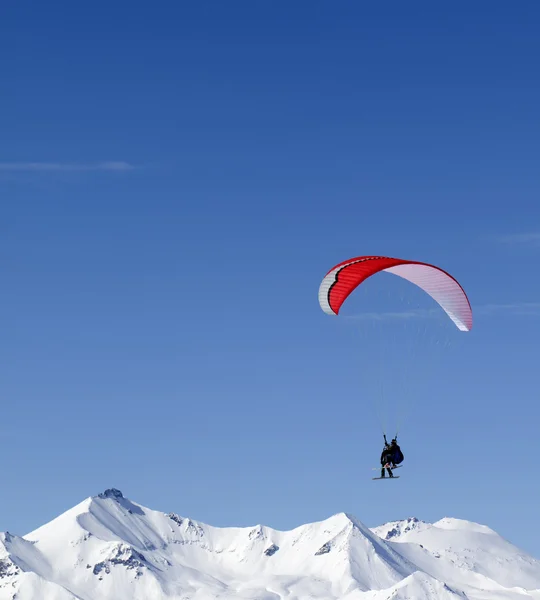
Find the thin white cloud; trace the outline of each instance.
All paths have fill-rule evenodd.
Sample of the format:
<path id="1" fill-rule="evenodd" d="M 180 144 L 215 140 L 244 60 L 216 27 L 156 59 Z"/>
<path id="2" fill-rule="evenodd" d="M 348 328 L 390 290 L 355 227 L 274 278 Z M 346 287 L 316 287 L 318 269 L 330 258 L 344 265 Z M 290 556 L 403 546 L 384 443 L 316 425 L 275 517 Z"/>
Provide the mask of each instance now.
<path id="1" fill-rule="evenodd" d="M 355 315 L 346 316 L 345 318 L 351 319 L 368 320 L 402 320 L 422 318 L 429 318 L 434 316 L 438 313 L 439 309 L 411 309 L 406 311 L 384 312 L 366 312 Z"/>
<path id="2" fill-rule="evenodd" d="M 473 315 L 482 315 L 487 316 L 503 314 L 518 316 L 540 316 L 540 302 L 513 302 L 515 303 L 487 304 L 472 307 Z M 440 315 L 442 311 L 441 307 L 431 309 L 414 309 L 402 311 L 390 312 L 368 312 L 347 316 L 344 318 L 359 320 L 377 320 L 382 321 L 432 318 Z"/>
<path id="3" fill-rule="evenodd" d="M 488 304 L 477 307 L 473 307 L 473 313 L 476 312 L 480 314 L 488 315 L 504 313 L 508 313 L 521 316 L 540 316 L 540 302 L 514 302 L 516 303 L 496 304 Z"/>
<path id="4" fill-rule="evenodd" d="M 40 172 L 44 171 L 48 172 L 55 171 L 69 172 L 78 171 L 127 171 L 135 168 L 130 164 L 123 161 L 108 161 L 91 164 L 87 163 L 78 164 L 68 163 L 31 162 L 0 162 L 0 171 L 19 172 Z"/>
<path id="5" fill-rule="evenodd" d="M 498 242 L 508 244 L 535 245 L 540 245 L 540 232 L 536 231 L 530 231 L 532 232 L 527 232 L 508 234 L 500 235 L 495 238 Z"/>

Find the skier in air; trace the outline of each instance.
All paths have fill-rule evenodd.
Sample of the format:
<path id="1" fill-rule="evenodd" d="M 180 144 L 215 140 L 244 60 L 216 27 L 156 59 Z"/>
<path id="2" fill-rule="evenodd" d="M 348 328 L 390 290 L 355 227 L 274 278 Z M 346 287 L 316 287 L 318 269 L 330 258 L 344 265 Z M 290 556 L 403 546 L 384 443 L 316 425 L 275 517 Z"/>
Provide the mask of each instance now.
<path id="1" fill-rule="evenodd" d="M 385 444 L 380 458 L 381 464 L 381 478 L 385 478 L 385 468 L 387 469 L 389 477 L 394 477 L 391 468 L 393 466 L 393 451 L 390 446 L 387 442 L 385 436 Z"/>
<path id="2" fill-rule="evenodd" d="M 389 445 L 384 435 L 385 444 L 381 456 L 381 478 L 385 478 L 385 469 L 388 471 L 389 477 L 394 477 L 392 470 L 398 464 L 403 461 L 404 457 L 399 445 L 397 443 L 397 438 L 392 439 L 391 443 Z"/>

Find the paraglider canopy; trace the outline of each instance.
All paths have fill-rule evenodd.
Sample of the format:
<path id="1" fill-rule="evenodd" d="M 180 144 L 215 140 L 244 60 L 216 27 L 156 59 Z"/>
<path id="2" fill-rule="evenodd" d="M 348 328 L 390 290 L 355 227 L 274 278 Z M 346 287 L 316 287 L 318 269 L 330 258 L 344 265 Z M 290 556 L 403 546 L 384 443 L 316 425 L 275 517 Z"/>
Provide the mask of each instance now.
<path id="1" fill-rule="evenodd" d="M 338 315 L 340 308 L 347 298 L 361 283 L 374 274 L 384 271 L 391 273 L 411 282 L 419 287 L 432 297 L 443 309 L 460 331 L 469 331 L 472 327 L 472 310 L 467 296 L 458 281 L 445 271 L 438 267 L 427 263 L 388 257 L 374 256 L 362 256 L 347 260 L 333 267 L 324 278 L 320 285 L 319 292 L 319 302 L 323 311 L 330 315 Z"/>

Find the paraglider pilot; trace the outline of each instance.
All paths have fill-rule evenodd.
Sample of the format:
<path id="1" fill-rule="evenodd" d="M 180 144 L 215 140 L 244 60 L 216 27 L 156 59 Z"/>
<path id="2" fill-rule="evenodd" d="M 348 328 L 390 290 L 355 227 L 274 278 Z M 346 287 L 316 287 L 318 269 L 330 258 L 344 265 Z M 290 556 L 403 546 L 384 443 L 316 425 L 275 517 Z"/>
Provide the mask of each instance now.
<path id="1" fill-rule="evenodd" d="M 397 438 L 392 439 L 391 443 L 389 445 L 386 439 L 386 435 L 384 435 L 385 444 L 380 458 L 381 464 L 381 478 L 385 478 L 385 468 L 388 472 L 389 477 L 393 477 L 392 469 L 403 460 L 403 455 L 399 446 L 397 443 Z"/>
<path id="2" fill-rule="evenodd" d="M 392 474 L 391 466 L 393 466 L 392 459 L 392 451 L 390 447 L 385 438 L 385 444 L 380 458 L 381 464 L 381 478 L 385 478 L 385 467 L 388 472 L 389 477 L 393 477 L 393 472 Z"/>

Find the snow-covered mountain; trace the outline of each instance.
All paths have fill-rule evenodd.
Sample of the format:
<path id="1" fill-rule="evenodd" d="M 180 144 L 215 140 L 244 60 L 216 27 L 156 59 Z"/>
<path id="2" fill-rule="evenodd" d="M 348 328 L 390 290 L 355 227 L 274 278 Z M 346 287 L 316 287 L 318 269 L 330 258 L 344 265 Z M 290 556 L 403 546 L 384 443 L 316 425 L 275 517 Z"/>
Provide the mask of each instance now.
<path id="1" fill-rule="evenodd" d="M 247 528 L 217 528 L 169 513 L 151 510 L 125 498 L 120 491 L 112 489 L 85 501 L 23 538 L 6 533 L 0 535 L 0 600 L 197 600 L 224 599 L 265 600 L 295 599 L 330 600 L 540 600 L 540 562 L 517 548 L 483 525 L 447 518 L 430 525 L 414 518 L 370 529 L 350 515 L 340 513 L 320 522 L 304 525 L 289 531 L 279 531 L 259 525 Z"/>

